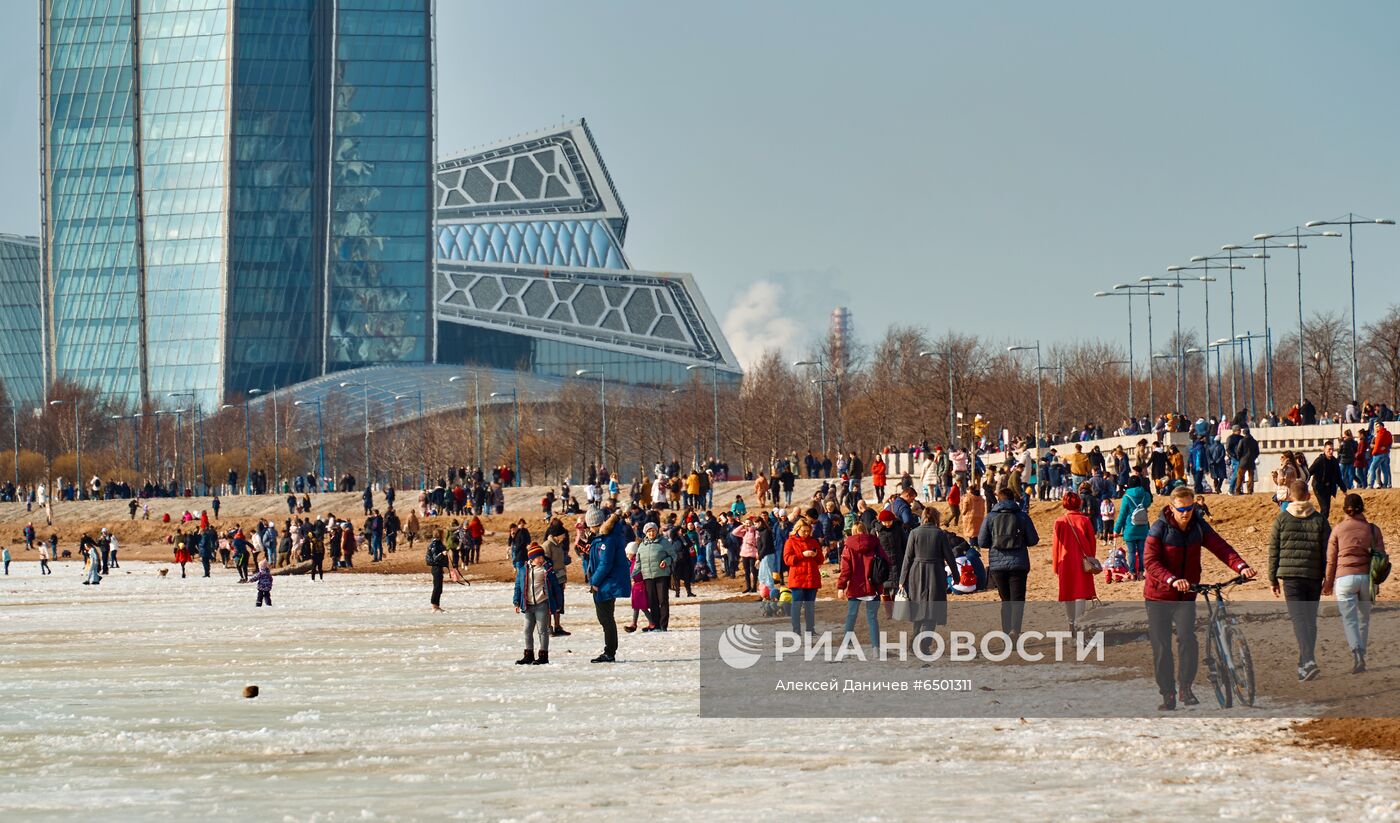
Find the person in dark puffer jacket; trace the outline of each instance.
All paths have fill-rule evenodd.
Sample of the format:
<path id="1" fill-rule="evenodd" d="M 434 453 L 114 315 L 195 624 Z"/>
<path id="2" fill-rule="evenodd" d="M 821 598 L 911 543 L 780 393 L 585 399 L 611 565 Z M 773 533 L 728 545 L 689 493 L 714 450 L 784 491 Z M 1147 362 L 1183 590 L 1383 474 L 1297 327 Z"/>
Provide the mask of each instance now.
<path id="1" fill-rule="evenodd" d="M 1023 614 L 1027 579 L 1030 568 L 1028 547 L 1039 544 L 1039 536 L 1030 518 L 1015 501 L 1014 492 L 1009 488 L 1003 487 L 997 490 L 997 502 L 987 514 L 978 535 L 978 546 L 989 548 L 988 570 L 992 584 L 997 588 L 1002 605 L 1001 614 L 1002 630 L 1014 638 L 1020 635 Z"/>
<path id="2" fill-rule="evenodd" d="M 1300 681 L 1315 679 L 1320 674 L 1315 658 L 1318 607 L 1326 568 L 1327 546 L 1331 531 L 1328 519 L 1312 505 L 1306 480 L 1296 480 L 1289 485 L 1287 505 L 1274 521 L 1269 540 L 1268 575 L 1275 597 L 1283 591 L 1299 649 L 1298 675 Z"/>

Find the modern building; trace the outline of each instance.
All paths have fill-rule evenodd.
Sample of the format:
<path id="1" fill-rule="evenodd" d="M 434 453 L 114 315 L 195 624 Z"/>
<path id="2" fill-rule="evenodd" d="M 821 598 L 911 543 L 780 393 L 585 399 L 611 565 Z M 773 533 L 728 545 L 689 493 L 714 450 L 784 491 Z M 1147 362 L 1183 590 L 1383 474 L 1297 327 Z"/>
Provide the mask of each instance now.
<path id="1" fill-rule="evenodd" d="M 424 364 L 432 361 L 433 68 L 431 0 L 49 0 L 41 13 L 42 303 L 46 379 L 69 378 L 131 400 L 159 403 L 171 393 L 194 392 L 200 406 L 213 409 L 228 396 L 295 383 L 340 370 L 387 364 Z"/>
<path id="2" fill-rule="evenodd" d="M 603 372 L 609 380 L 645 385 L 676 384 L 691 378 L 686 368 L 711 370 L 719 380 L 738 380 L 740 368 L 691 274 L 634 271 L 623 249 L 629 219 L 585 120 L 522 136 L 438 162 L 436 175 L 437 245 L 435 307 L 438 363 L 518 369 L 540 376 L 572 377 L 579 369 Z"/>
<path id="3" fill-rule="evenodd" d="M 40 286 L 39 257 L 39 239 L 32 237 L 0 234 L 0 376 L 8 403 L 32 406 L 42 403 L 44 394 L 42 328 L 38 297 Z"/>

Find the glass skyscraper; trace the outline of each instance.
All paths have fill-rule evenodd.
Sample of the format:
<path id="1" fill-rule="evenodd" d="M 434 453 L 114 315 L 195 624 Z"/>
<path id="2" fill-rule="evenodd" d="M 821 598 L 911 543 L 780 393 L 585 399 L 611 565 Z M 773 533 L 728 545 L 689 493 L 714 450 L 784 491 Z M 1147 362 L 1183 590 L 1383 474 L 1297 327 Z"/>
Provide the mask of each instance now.
<path id="1" fill-rule="evenodd" d="M 0 375 L 8 402 L 21 406 L 42 403 L 44 393 L 41 318 L 37 297 L 39 292 L 39 238 L 0 234 Z"/>
<path id="2" fill-rule="evenodd" d="M 42 15 L 43 312 L 47 379 L 69 378 L 138 403 L 192 390 L 206 409 L 253 388 L 272 389 L 332 371 L 371 365 L 430 362 L 432 356 L 431 291 L 433 197 L 431 0 L 48 0 Z"/>

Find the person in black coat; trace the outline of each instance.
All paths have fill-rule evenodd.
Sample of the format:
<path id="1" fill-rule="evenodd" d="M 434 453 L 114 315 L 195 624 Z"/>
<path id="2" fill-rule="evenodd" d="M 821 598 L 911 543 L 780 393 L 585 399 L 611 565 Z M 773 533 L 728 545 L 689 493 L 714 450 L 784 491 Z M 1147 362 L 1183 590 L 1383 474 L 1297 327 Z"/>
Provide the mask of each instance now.
<path id="1" fill-rule="evenodd" d="M 954 550 L 955 540 L 953 536 L 940 528 L 940 515 L 938 509 L 930 505 L 923 510 L 921 524 L 910 532 L 900 567 L 897 589 L 905 592 L 908 599 L 896 610 L 895 619 L 906 619 L 912 622 L 916 637 L 922 633 L 932 633 L 938 625 L 947 623 L 948 570 L 958 568 Z M 926 654 L 931 647 L 931 638 L 925 636 L 920 642 Z"/>
<path id="2" fill-rule="evenodd" d="M 1341 491 L 1342 482 L 1340 461 L 1336 458 L 1332 442 L 1328 441 L 1324 446 L 1323 451 L 1313 462 L 1309 468 L 1309 475 L 1319 511 L 1325 520 L 1329 517 L 1332 498 Z"/>

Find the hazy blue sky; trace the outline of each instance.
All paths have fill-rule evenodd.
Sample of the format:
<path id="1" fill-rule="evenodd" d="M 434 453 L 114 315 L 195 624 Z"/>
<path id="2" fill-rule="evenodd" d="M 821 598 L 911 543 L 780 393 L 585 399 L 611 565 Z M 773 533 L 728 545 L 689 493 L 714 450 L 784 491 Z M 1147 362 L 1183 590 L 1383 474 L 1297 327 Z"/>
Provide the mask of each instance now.
<path id="1" fill-rule="evenodd" d="M 1207 2 L 1143 3 L 505 2 L 438 0 L 440 152 L 444 154 L 575 117 L 587 116 L 632 218 L 627 252 L 637 268 L 693 272 L 743 355 L 768 342 L 797 348 L 818 333 L 835 304 L 851 306 L 859 335 L 870 340 L 891 321 L 1047 340 L 1123 334 L 1122 301 L 1093 301 L 1090 292 L 1304 220 L 1346 213 L 1400 217 L 1400 156 L 1397 152 L 1400 2 Z M 0 231 L 37 231 L 37 3 L 12 2 L 0 33 L 0 97 L 9 116 L 0 121 L 5 196 L 0 204 Z M 1363 323 L 1399 297 L 1391 284 L 1400 256 L 1400 228 L 1373 228 L 1357 235 Z M 1304 259 L 1309 304 L 1344 308 L 1346 241 L 1317 241 Z M 1293 327 L 1293 261 L 1278 258 L 1269 278 L 1276 335 Z M 1240 326 L 1262 327 L 1257 270 L 1241 277 Z M 1186 303 L 1199 318 L 1199 288 Z"/>

